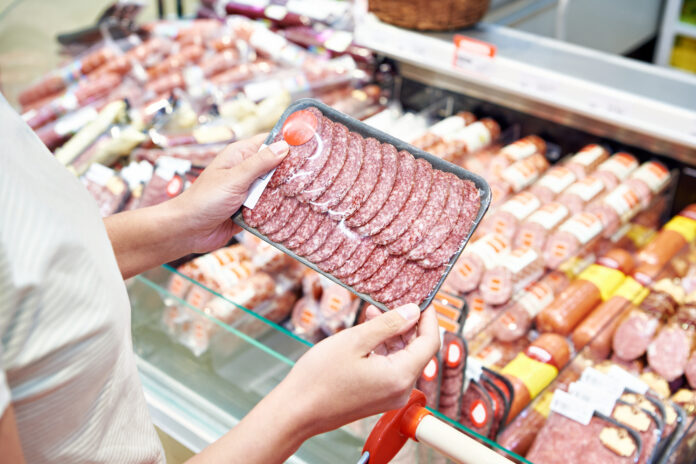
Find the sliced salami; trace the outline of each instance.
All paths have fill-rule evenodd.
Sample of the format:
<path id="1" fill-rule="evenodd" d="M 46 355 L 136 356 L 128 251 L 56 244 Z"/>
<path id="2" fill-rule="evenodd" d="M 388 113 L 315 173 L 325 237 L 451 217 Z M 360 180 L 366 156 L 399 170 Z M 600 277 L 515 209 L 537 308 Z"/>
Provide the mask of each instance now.
<path id="1" fill-rule="evenodd" d="M 328 236 L 335 227 L 335 222 L 331 221 L 327 216 L 323 215 L 321 222 L 315 232 L 301 245 L 297 248 L 296 253 L 301 256 L 308 256 L 316 251 L 324 242 Z"/>
<path id="2" fill-rule="evenodd" d="M 342 169 L 347 157 L 348 141 L 349 130 L 343 125 L 338 123 L 332 123 L 333 125 L 331 150 L 327 161 L 317 177 L 312 182 L 312 183 L 296 195 L 298 200 L 304 202 L 310 202 L 321 196 L 334 182 Z"/>
<path id="3" fill-rule="evenodd" d="M 334 223 L 334 226 L 330 233 L 322 245 L 313 253 L 306 258 L 314 263 L 318 263 L 327 259 L 340 247 L 344 240 L 348 240 L 358 242 L 360 238 L 341 223 Z"/>
<path id="4" fill-rule="evenodd" d="M 370 294 L 378 291 L 385 287 L 390 282 L 395 279 L 408 260 L 402 256 L 390 256 L 383 264 L 369 279 L 358 282 L 353 285 L 359 291 Z"/>
<path id="5" fill-rule="evenodd" d="M 283 227 L 274 233 L 268 234 L 268 238 L 277 243 L 282 243 L 293 235 L 304 222 L 311 210 L 308 204 L 300 204 Z"/>
<path id="6" fill-rule="evenodd" d="M 409 252 L 422 241 L 427 232 L 434 227 L 442 214 L 449 190 L 448 184 L 449 180 L 442 171 L 433 170 L 433 177 L 427 201 L 414 221 L 410 223 L 406 232 L 401 235 L 397 240 L 388 245 L 388 251 L 394 255 L 401 255 Z"/>
<path id="7" fill-rule="evenodd" d="M 471 181 L 462 181 L 463 186 L 462 205 L 458 218 L 452 233 L 439 248 L 418 262 L 425 268 L 435 268 L 447 264 L 458 249 L 462 242 L 469 233 L 480 208 L 480 196 L 477 188 Z"/>
<path id="8" fill-rule="evenodd" d="M 444 173 L 448 181 L 448 193 L 445 207 L 436 224 L 428 230 L 422 241 L 414 248 L 408 254 L 409 259 L 416 260 L 422 259 L 442 245 L 453 230 L 462 205 L 462 198 L 463 186 L 459 178 L 450 173 Z"/>
<path id="9" fill-rule="evenodd" d="M 372 252 L 366 262 L 355 271 L 352 275 L 348 276 L 343 279 L 346 284 L 351 285 L 367 280 L 376 272 L 377 272 L 390 256 L 384 247 L 377 246 Z"/>
<path id="10" fill-rule="evenodd" d="M 242 214 L 245 221 L 250 227 L 257 227 L 264 223 L 276 212 L 283 200 L 283 196 L 277 188 L 271 188 L 267 187 L 262 193 L 256 205 L 253 209 L 243 207 Z"/>
<path id="11" fill-rule="evenodd" d="M 427 201 L 428 195 L 433 178 L 433 170 L 429 163 L 423 159 L 416 160 L 416 169 L 413 188 L 407 202 L 391 223 L 378 234 L 376 234 L 373 238 L 378 245 L 387 245 L 393 242 L 406 232 L 411 224 L 417 219 Z"/>
<path id="12" fill-rule="evenodd" d="M 360 246 L 363 240 L 363 239 L 356 235 L 355 239 L 344 240 L 342 243 L 330 257 L 323 261 L 317 263 L 317 265 L 323 272 L 331 272 L 348 262 L 354 253 Z"/>
<path id="13" fill-rule="evenodd" d="M 286 247 L 292 250 L 295 250 L 308 240 L 315 233 L 325 217 L 325 216 L 315 212 L 310 209 L 309 212 L 305 218 L 304 222 L 298 228 L 296 232 L 285 241 L 283 243 Z"/>
<path id="14" fill-rule="evenodd" d="M 416 163 L 415 158 L 409 153 L 403 151 L 398 153 L 398 165 L 394 187 L 391 191 L 387 200 L 384 205 L 368 223 L 356 229 L 361 235 L 370 236 L 377 234 L 390 224 L 404 206 L 410 196 L 415 181 Z"/>
<path id="15" fill-rule="evenodd" d="M 387 303 L 401 297 L 415 285 L 425 272 L 423 268 L 413 261 L 408 261 L 401 269 L 397 276 L 393 278 L 390 282 L 379 291 L 370 294 L 376 301 Z"/>
<path id="16" fill-rule="evenodd" d="M 354 214 L 346 219 L 346 224 L 350 227 L 359 227 L 364 225 L 376 215 L 384 205 L 388 198 L 393 188 L 397 173 L 398 155 L 394 146 L 390 144 L 381 144 L 381 168 L 374 188 L 365 201 Z"/>
<path id="17" fill-rule="evenodd" d="M 342 279 L 355 273 L 367 260 L 377 245 L 368 237 L 363 239 L 360 244 L 347 261 L 343 265 L 332 272 L 337 278 Z"/>
<path id="18" fill-rule="evenodd" d="M 331 151 L 333 138 L 334 124 L 326 118 L 322 117 L 319 129 L 317 142 L 318 146 L 316 152 L 307 158 L 302 166 L 296 170 L 280 188 L 282 193 L 286 196 L 294 196 L 303 190 L 314 181 L 323 168 L 329 158 Z"/>
<path id="19" fill-rule="evenodd" d="M 319 197 L 310 203 L 315 211 L 326 212 L 341 202 L 348 192 L 353 186 L 359 174 L 362 165 L 363 155 L 363 138 L 357 133 L 350 132 L 348 137 L 347 158 L 339 174 L 329 188 Z"/>
<path id="20" fill-rule="evenodd" d="M 259 226 L 258 228 L 260 232 L 267 236 L 276 232 L 284 227 L 300 204 L 293 197 L 285 197 L 274 215 L 264 223 Z"/>
<path id="21" fill-rule="evenodd" d="M 435 287 L 445 271 L 445 266 L 426 270 L 410 291 L 403 296 L 385 304 L 390 310 L 406 304 L 411 303 L 419 305 L 432 291 Z"/>
<path id="22" fill-rule="evenodd" d="M 380 143 L 373 138 L 364 139 L 362 164 L 357 178 L 353 186 L 342 200 L 340 204 L 330 209 L 329 213 L 334 220 L 341 220 L 351 215 L 361 207 L 374 189 L 381 169 L 382 159 Z"/>
<path id="23" fill-rule="evenodd" d="M 300 145 L 290 145 L 289 152 L 282 162 L 277 166 L 268 184 L 268 187 L 276 188 L 288 181 L 305 162 L 310 157 L 317 154 L 318 150 L 318 134 L 324 121 L 327 121 L 322 116 L 321 112 L 315 108 L 308 108 L 300 111 L 306 111 L 312 114 L 316 117 L 316 126 L 314 130 L 315 135 L 306 142 Z M 281 139 L 277 136 L 275 141 Z"/>

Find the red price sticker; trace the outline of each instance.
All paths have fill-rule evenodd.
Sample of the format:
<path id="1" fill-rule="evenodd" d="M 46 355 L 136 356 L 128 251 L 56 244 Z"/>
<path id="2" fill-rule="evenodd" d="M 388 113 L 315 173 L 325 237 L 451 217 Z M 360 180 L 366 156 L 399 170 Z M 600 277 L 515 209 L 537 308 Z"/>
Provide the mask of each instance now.
<path id="1" fill-rule="evenodd" d="M 495 45 L 459 34 L 454 35 L 454 43 L 456 52 L 464 52 L 473 55 L 484 56 L 492 58 L 496 55 L 497 48 Z"/>

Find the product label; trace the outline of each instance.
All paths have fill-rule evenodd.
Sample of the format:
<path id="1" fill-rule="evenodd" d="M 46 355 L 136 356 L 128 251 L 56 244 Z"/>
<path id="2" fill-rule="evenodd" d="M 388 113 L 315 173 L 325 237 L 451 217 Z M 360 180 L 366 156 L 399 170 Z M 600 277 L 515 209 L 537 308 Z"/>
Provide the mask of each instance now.
<path id="1" fill-rule="evenodd" d="M 490 344 L 477 353 L 476 356 L 477 360 L 480 360 L 484 365 L 489 366 L 495 366 L 500 362 L 503 357 L 503 353 L 501 351 L 496 345 Z M 470 360 L 475 358 L 467 358 Z"/>
<path id="2" fill-rule="evenodd" d="M 112 169 L 98 163 L 93 163 L 90 167 L 85 174 L 85 178 L 94 183 L 100 186 L 104 187 L 108 182 L 115 174 Z"/>
<path id="3" fill-rule="evenodd" d="M 684 237 L 685 241 L 689 243 L 694 241 L 696 238 L 696 220 L 691 219 L 683 216 L 677 215 L 664 225 L 663 228 L 665 230 L 671 230 L 678 233 Z"/>
<path id="4" fill-rule="evenodd" d="M 529 192 L 521 192 L 503 204 L 500 208 L 501 211 L 505 211 L 513 215 L 517 220 L 522 220 L 531 214 L 541 206 L 541 203 L 537 196 Z"/>
<path id="5" fill-rule="evenodd" d="M 85 107 L 60 119 L 54 126 L 54 132 L 58 135 L 62 137 L 76 132 L 88 123 L 96 118 L 98 114 L 96 110 L 92 107 Z"/>
<path id="6" fill-rule="evenodd" d="M 514 192 L 519 192 L 533 183 L 539 176 L 539 171 L 533 159 L 531 158 L 527 158 L 516 162 L 504 169 L 501 175 L 502 179 L 508 183 Z"/>
<path id="7" fill-rule="evenodd" d="M 562 166 L 555 166 L 546 174 L 540 178 L 536 185 L 547 188 L 555 194 L 559 193 L 567 188 L 577 180 L 575 174 L 567 168 Z"/>
<path id="8" fill-rule="evenodd" d="M 518 248 L 507 255 L 502 264 L 514 275 L 518 274 L 539 258 L 539 256 L 537 252 L 530 248 Z"/>
<path id="9" fill-rule="evenodd" d="M 452 136 L 453 139 L 462 141 L 466 145 L 468 153 L 475 153 L 489 144 L 491 140 L 491 135 L 489 130 L 486 125 L 479 121 L 465 127 Z"/>
<path id="10" fill-rule="evenodd" d="M 488 234 L 469 246 L 468 251 L 477 255 L 483 262 L 487 269 L 490 269 L 498 265 L 501 258 L 506 255 L 510 247 L 509 242 L 503 237 L 497 234 Z"/>
<path id="11" fill-rule="evenodd" d="M 657 162 L 651 161 L 643 164 L 631 175 L 631 178 L 642 180 L 651 189 L 653 193 L 658 193 L 664 188 L 669 181 L 670 177 L 669 172 L 663 164 Z"/>
<path id="12" fill-rule="evenodd" d="M 543 309 L 553 302 L 554 298 L 554 294 L 552 288 L 544 282 L 535 282 L 528 286 L 517 301 L 518 304 L 533 318 Z"/>
<path id="13" fill-rule="evenodd" d="M 552 202 L 545 205 L 531 215 L 528 220 L 539 224 L 547 230 L 552 230 L 569 215 L 569 211 L 567 207 L 560 203 Z"/>
<path id="14" fill-rule="evenodd" d="M 623 386 L 624 388 L 639 394 L 645 394 L 648 390 L 648 385 L 637 377 L 633 375 L 616 365 L 612 365 L 607 373 L 607 375 L 617 383 Z"/>
<path id="15" fill-rule="evenodd" d="M 469 418 L 472 423 L 477 427 L 481 427 L 485 425 L 487 421 L 488 415 L 485 405 L 482 400 L 478 399 L 471 404 L 469 411 Z"/>
<path id="16" fill-rule="evenodd" d="M 587 168 L 591 166 L 598 161 L 599 158 L 603 156 L 606 152 L 604 148 L 596 144 L 592 144 L 587 146 L 582 149 L 575 155 L 570 159 L 570 162 L 579 164 Z"/>
<path id="17" fill-rule="evenodd" d="M 604 198 L 603 202 L 614 210 L 621 219 L 622 224 L 631 220 L 641 209 L 641 201 L 639 195 L 629 186 L 625 184 L 622 184 L 618 186 Z"/>
<path id="18" fill-rule="evenodd" d="M 252 47 L 263 52 L 275 60 L 279 56 L 281 52 L 288 44 L 287 40 L 282 36 L 271 31 L 260 24 L 255 26 L 254 31 L 250 36 L 249 43 Z"/>
<path id="19" fill-rule="evenodd" d="M 514 161 L 518 161 L 522 159 L 528 158 L 537 152 L 537 145 L 523 138 L 517 141 L 502 148 L 499 153 L 505 156 L 509 159 Z"/>
<path id="20" fill-rule="evenodd" d="M 638 167 L 638 163 L 635 157 L 627 153 L 620 152 L 613 155 L 608 159 L 599 165 L 597 169 L 599 171 L 603 171 L 611 173 L 620 181 L 624 180 Z"/>
<path id="21" fill-rule="evenodd" d="M 461 311 L 448 305 L 443 304 L 435 301 L 434 300 L 431 304 L 437 313 L 453 321 L 457 321 L 461 315 Z"/>
<path id="22" fill-rule="evenodd" d="M 456 308 L 463 308 L 464 304 L 464 300 L 458 297 L 442 292 L 437 292 L 432 302 L 439 301 L 444 304 L 448 304 Z"/>
<path id="23" fill-rule="evenodd" d="M 438 374 L 438 363 L 437 358 L 432 358 L 427 364 L 424 369 L 422 375 L 423 379 L 427 381 L 432 381 L 436 379 Z"/>
<path id="24" fill-rule="evenodd" d="M 559 230 L 568 232 L 575 236 L 582 245 L 586 244 L 600 233 L 601 233 L 603 227 L 601 221 L 593 214 L 585 212 L 581 212 L 574 215 L 560 226 Z"/>
<path id="25" fill-rule="evenodd" d="M 465 370 L 465 375 L 466 379 L 473 380 L 478 382 L 479 381 L 483 371 L 482 365 L 479 360 L 471 357 L 467 359 L 467 364 Z"/>
<path id="26" fill-rule="evenodd" d="M 618 383 L 608 375 L 592 367 L 588 367 L 583 372 L 579 381 L 580 382 L 594 387 L 605 392 L 606 395 L 615 399 L 619 398 L 624 391 L 624 387 Z"/>
<path id="27" fill-rule="evenodd" d="M 574 382 L 569 385 L 568 392 L 572 395 L 577 397 L 591 404 L 594 409 L 595 410 L 607 416 L 611 415 L 618 398 L 611 395 L 608 395 L 606 390 L 594 386 L 587 383 L 579 382 Z"/>
<path id="28" fill-rule="evenodd" d="M 459 333 L 460 325 L 456 321 L 451 319 L 447 317 L 442 316 L 438 312 L 437 319 L 439 327 L 445 331 L 455 333 Z"/>
<path id="29" fill-rule="evenodd" d="M 461 342 L 457 340 L 458 341 L 452 341 L 447 345 L 445 361 L 448 367 L 455 368 L 460 365 L 462 360 L 463 354 L 463 348 Z"/>
<path id="30" fill-rule="evenodd" d="M 429 128 L 428 131 L 429 132 L 440 137 L 445 138 L 452 135 L 457 132 L 463 129 L 466 125 L 465 119 L 460 116 L 455 115 L 446 118 L 440 121 Z"/>
<path id="31" fill-rule="evenodd" d="M 649 294 L 649 290 L 630 276 L 625 278 L 623 282 L 617 287 L 612 296 L 622 297 L 635 305 L 640 305 L 645 298 Z"/>
<path id="32" fill-rule="evenodd" d="M 501 372 L 506 375 L 510 375 L 519 379 L 527 388 L 532 399 L 536 397 L 543 389 L 551 383 L 558 373 L 557 367 L 532 359 L 523 353 L 519 353 L 517 357 L 503 368 Z"/>
<path id="33" fill-rule="evenodd" d="M 615 291 L 623 282 L 625 278 L 625 274 L 619 270 L 596 264 L 593 264 L 583 271 L 578 277 L 578 278 L 592 283 L 599 289 L 602 300 L 605 301 L 612 296 Z"/>
<path id="34" fill-rule="evenodd" d="M 576 195 L 581 198 L 583 202 L 588 203 L 598 195 L 606 187 L 600 178 L 589 176 L 569 186 L 566 193 Z"/>
<path id="35" fill-rule="evenodd" d="M 594 410 L 591 404 L 571 394 L 561 390 L 556 390 L 553 395 L 550 407 L 551 411 L 555 412 L 584 425 L 588 425 L 590 422 L 594 414 Z"/>

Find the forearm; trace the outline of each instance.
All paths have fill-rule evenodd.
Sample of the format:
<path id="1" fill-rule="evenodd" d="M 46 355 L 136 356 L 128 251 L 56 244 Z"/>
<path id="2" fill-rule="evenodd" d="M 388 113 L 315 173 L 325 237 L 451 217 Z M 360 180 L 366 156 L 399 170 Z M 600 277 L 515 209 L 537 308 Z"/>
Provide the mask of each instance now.
<path id="1" fill-rule="evenodd" d="M 115 254 L 119 268 L 124 279 L 131 277 L 144 271 L 186 255 L 190 250 L 186 235 L 180 232 L 182 217 L 174 202 L 169 201 L 162 204 L 137 210 L 124 212 L 103 219 Z"/>
<path id="2" fill-rule="evenodd" d="M 281 384 L 261 401 L 239 424 L 221 438 L 187 462 L 187 464 L 212 463 L 272 464 L 285 462 L 299 447 L 307 439 L 314 434 L 308 421 L 309 411 L 303 411 L 297 397 L 283 390 L 285 385 Z"/>

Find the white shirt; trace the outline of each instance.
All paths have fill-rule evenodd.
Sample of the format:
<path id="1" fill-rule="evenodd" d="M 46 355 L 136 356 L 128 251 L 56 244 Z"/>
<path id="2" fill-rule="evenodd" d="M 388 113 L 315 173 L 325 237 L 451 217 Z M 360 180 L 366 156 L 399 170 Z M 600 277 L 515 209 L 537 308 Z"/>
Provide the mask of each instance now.
<path id="1" fill-rule="evenodd" d="M 129 299 L 97 206 L 81 183 L 58 162 L 0 94 L 0 415 L 12 402 L 24 455 L 28 463 L 147 463 L 164 461 L 162 448 L 150 419 L 137 373 L 131 340 Z"/>

